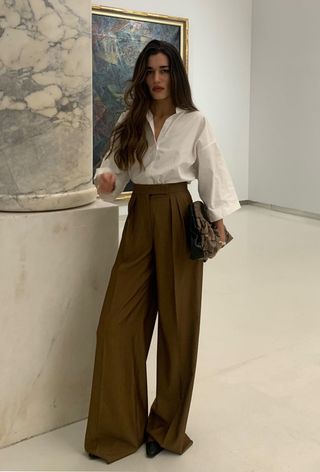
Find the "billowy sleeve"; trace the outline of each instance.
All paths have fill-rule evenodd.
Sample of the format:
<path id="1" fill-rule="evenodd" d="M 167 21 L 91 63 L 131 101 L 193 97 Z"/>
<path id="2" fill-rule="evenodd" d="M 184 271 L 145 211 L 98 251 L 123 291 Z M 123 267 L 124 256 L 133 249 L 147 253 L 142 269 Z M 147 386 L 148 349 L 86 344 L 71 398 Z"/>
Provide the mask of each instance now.
<path id="1" fill-rule="evenodd" d="M 233 182 L 223 157 L 219 149 L 213 132 L 206 118 L 203 117 L 202 129 L 196 144 L 197 166 L 198 190 L 201 199 L 206 205 L 208 209 L 210 221 L 214 222 L 221 219 L 239 209 L 240 206 Z"/>
<path id="2" fill-rule="evenodd" d="M 114 191 L 110 193 L 104 194 L 100 194 L 100 197 L 104 200 L 109 202 L 113 202 L 118 195 L 123 191 L 130 178 L 128 171 L 121 170 L 117 165 L 114 160 L 114 152 L 112 152 L 108 158 L 106 157 L 108 153 L 107 152 L 99 168 L 97 168 L 94 177 L 94 182 L 97 186 L 97 177 L 105 172 L 109 172 L 115 175 L 116 179 Z M 120 116 L 115 126 L 122 121 L 126 113 L 127 112 L 123 112 Z"/>

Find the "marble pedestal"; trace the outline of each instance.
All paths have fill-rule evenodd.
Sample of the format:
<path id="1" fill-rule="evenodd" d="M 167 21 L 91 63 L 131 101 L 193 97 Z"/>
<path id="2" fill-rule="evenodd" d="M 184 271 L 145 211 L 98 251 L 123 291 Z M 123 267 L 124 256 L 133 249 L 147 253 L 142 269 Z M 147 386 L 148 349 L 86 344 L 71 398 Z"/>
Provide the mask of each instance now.
<path id="1" fill-rule="evenodd" d="M 43 211 L 77 207 L 93 202 L 96 198 L 96 190 L 92 182 L 92 117 L 91 0 L 57 0 L 6 0 L 0 2 L 0 211 Z"/>
<path id="2" fill-rule="evenodd" d="M 118 207 L 98 200 L 94 203 L 77 209 L 42 213 L 0 213 L 0 316 L 1 320 L 0 341 L 0 448 L 7 445 L 87 417 L 91 385 L 96 337 L 96 330 L 107 284 L 118 246 Z"/>

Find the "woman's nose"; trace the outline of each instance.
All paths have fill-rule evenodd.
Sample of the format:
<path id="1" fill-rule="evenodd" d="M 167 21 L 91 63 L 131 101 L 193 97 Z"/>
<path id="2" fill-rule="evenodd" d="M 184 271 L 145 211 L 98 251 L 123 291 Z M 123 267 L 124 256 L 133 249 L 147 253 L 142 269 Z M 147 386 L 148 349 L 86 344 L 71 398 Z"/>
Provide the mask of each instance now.
<path id="1" fill-rule="evenodd" d="M 159 82 L 160 78 L 160 73 L 157 71 L 155 71 L 154 78 L 154 82 Z"/>

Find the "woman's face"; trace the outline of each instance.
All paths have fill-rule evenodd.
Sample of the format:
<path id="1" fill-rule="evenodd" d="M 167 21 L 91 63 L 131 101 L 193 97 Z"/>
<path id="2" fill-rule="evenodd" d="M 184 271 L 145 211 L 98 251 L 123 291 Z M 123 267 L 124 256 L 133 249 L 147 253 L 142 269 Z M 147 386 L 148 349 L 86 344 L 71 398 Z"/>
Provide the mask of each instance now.
<path id="1" fill-rule="evenodd" d="M 148 87 L 151 97 L 155 100 L 163 100 L 171 97 L 171 89 L 170 68 L 169 59 L 164 53 L 158 53 L 153 55 L 149 56 L 147 66 L 146 76 L 145 81 Z"/>

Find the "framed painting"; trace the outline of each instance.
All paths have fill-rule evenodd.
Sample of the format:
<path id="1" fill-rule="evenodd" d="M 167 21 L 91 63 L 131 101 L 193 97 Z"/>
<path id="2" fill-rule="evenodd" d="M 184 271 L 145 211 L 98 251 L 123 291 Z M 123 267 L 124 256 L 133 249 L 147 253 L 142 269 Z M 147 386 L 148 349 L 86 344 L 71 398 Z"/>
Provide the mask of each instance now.
<path id="1" fill-rule="evenodd" d="M 109 147 L 111 133 L 118 118 L 125 107 L 123 99 L 125 89 L 132 77 L 134 65 L 140 52 L 149 41 L 153 39 L 164 40 L 173 44 L 179 51 L 188 71 L 188 19 L 108 7 L 93 5 L 92 10 L 92 55 L 93 77 L 93 170 L 99 167 L 103 158 Z M 130 182 L 118 198 L 128 198 L 132 192 Z"/>

